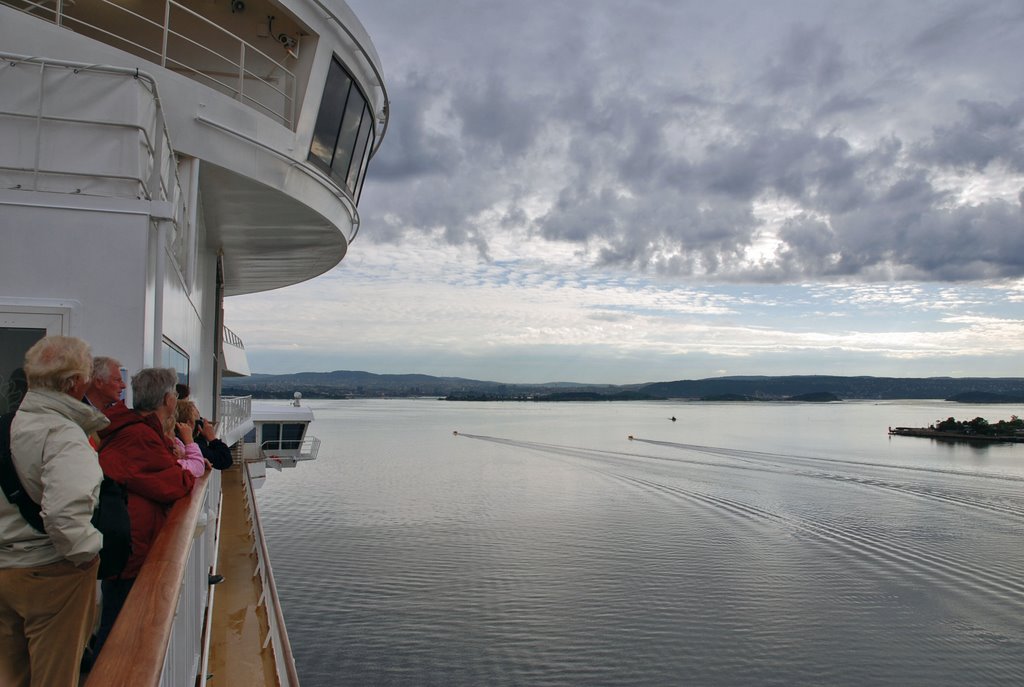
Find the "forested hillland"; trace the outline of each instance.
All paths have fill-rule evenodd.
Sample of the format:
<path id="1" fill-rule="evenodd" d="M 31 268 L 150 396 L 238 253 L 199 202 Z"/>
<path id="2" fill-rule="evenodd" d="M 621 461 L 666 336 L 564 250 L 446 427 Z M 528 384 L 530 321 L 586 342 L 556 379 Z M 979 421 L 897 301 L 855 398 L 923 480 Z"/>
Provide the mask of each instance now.
<path id="1" fill-rule="evenodd" d="M 813 375 L 781 376 L 737 376 L 624 385 L 609 385 L 556 382 L 541 384 L 516 384 L 416 374 L 379 374 L 355 371 L 334 371 L 228 378 L 223 379 L 224 395 L 251 395 L 258 398 L 291 398 L 295 391 L 308 398 L 439 397 L 454 400 L 628 400 L 674 399 L 697 400 L 704 398 L 743 397 L 753 400 L 779 400 L 810 395 L 829 395 L 846 400 L 944 399 L 978 403 L 1024 403 L 1024 378 L 1008 377 L 956 378 L 952 377 L 906 378 L 859 376 L 854 377 Z"/>

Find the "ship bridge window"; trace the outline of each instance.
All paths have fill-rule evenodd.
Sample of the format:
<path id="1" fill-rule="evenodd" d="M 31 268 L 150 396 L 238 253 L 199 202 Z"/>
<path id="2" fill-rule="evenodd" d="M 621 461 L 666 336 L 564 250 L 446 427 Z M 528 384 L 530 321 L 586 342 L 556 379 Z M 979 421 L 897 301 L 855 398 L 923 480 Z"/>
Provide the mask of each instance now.
<path id="1" fill-rule="evenodd" d="M 333 57 L 315 126 L 308 159 L 351 193 L 357 201 L 366 168 L 374 127 L 373 116 L 366 97 L 338 59 Z"/>
<path id="2" fill-rule="evenodd" d="M 261 438 L 264 450 L 296 450 L 300 448 L 305 429 L 305 423 L 264 423 L 262 427 Z"/>

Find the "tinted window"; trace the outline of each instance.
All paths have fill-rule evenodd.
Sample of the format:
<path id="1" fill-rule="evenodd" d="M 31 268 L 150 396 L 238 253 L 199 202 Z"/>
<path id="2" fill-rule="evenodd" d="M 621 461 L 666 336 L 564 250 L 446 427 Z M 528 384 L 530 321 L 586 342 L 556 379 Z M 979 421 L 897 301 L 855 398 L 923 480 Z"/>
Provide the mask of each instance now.
<path id="1" fill-rule="evenodd" d="M 337 58 L 333 58 L 327 79 L 319 113 L 317 119 L 308 159 L 326 172 L 340 185 L 347 189 L 355 200 L 361 185 L 370 141 L 373 137 L 374 125 L 372 113 L 364 96 Z"/>
<path id="2" fill-rule="evenodd" d="M 302 423 L 287 423 L 282 425 L 281 440 L 282 438 L 282 449 L 291 450 L 295 450 L 299 448 L 303 436 L 305 425 Z"/>
<path id="3" fill-rule="evenodd" d="M 336 176 L 341 175 L 340 182 L 345 183 L 352 159 L 352 153 L 356 143 L 356 137 L 359 131 L 363 112 L 366 110 L 365 104 L 359 96 L 357 91 L 353 89 L 348 100 L 341 127 L 335 152 L 333 170 Z"/>
<path id="4" fill-rule="evenodd" d="M 279 440 L 280 436 L 280 424 L 263 424 L 261 432 L 262 447 L 266 450 L 280 450 Z"/>
<path id="5" fill-rule="evenodd" d="M 310 159 L 321 163 L 328 171 L 331 167 L 338 136 L 338 132 L 351 84 L 351 79 L 335 60 L 329 72 L 315 128 L 310 151 Z"/>
<path id="6" fill-rule="evenodd" d="M 188 384 L 189 374 L 189 357 L 182 349 L 170 341 L 166 339 L 163 341 L 162 354 L 163 367 L 173 368 L 177 373 L 179 383 Z"/>
<path id="7" fill-rule="evenodd" d="M 360 125 L 358 133 L 356 137 L 356 147 L 354 153 L 352 164 L 350 164 L 346 183 L 349 189 L 358 196 L 358 184 L 364 165 L 364 159 L 368 144 L 370 131 L 372 124 L 372 117 L 368 108 L 364 106 Z"/>

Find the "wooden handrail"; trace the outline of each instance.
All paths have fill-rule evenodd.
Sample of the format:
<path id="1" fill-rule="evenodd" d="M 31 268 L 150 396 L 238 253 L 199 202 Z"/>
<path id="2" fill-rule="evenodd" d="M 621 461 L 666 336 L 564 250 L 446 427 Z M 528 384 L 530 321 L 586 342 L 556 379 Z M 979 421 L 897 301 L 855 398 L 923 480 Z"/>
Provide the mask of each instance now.
<path id="1" fill-rule="evenodd" d="M 210 472 L 196 480 L 191 493 L 174 504 L 142 567 L 128 598 L 86 682 L 86 687 L 103 687 L 113 685 L 131 685 L 135 687 L 151 687 L 159 684 L 187 564 L 199 517 L 202 513 Z"/>

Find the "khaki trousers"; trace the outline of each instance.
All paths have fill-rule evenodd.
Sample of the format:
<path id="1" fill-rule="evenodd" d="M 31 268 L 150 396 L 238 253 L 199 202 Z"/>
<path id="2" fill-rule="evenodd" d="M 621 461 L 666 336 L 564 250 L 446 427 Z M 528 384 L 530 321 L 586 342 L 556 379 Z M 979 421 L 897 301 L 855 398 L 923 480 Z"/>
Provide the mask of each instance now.
<path id="1" fill-rule="evenodd" d="M 98 560 L 84 570 L 80 570 L 67 560 L 36 567 L 0 569 L 0 685 L 14 687 L 74 687 L 78 685 L 80 660 L 95 620 L 96 610 L 96 575 Z"/>

